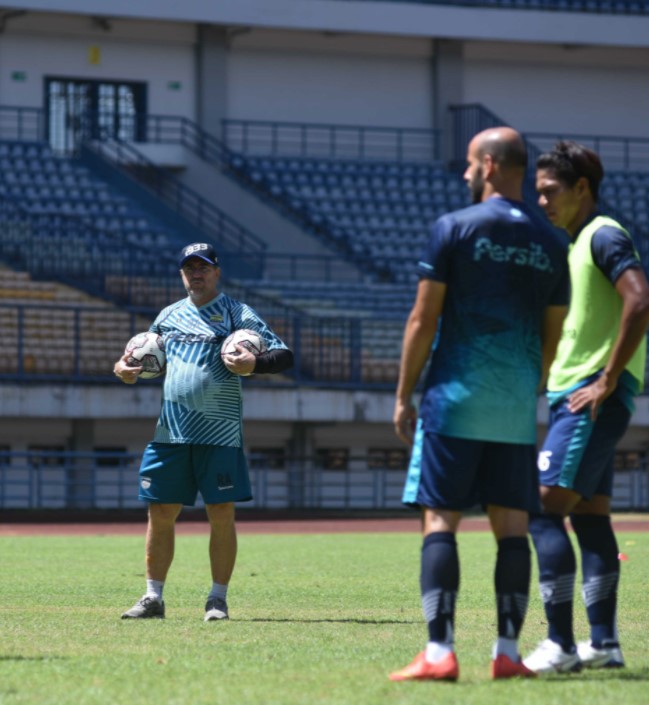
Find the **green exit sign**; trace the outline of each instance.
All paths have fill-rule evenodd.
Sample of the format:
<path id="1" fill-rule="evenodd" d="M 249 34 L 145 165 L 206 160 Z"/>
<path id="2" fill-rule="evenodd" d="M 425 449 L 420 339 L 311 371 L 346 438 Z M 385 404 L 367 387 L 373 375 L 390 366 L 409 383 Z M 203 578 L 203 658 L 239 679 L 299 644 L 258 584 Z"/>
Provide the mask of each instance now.
<path id="1" fill-rule="evenodd" d="M 182 88 L 182 82 L 180 81 L 168 81 L 167 85 L 168 89 L 168 90 L 175 91 L 180 91 Z"/>
<path id="2" fill-rule="evenodd" d="M 27 80 L 27 76 L 26 72 L 22 71 L 13 71 L 11 74 L 11 80 L 15 82 L 24 82 Z"/>

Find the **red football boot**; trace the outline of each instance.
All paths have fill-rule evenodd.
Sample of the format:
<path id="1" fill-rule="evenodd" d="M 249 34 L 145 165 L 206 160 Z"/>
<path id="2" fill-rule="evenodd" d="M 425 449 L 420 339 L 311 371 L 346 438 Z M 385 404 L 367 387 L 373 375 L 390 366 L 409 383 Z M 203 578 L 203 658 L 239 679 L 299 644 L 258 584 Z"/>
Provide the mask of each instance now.
<path id="1" fill-rule="evenodd" d="M 389 678 L 393 681 L 420 680 L 439 680 L 456 681 L 459 676 L 459 668 L 456 656 L 453 651 L 440 660 L 434 663 L 427 661 L 425 657 L 425 652 L 421 651 L 415 658 L 412 663 L 400 670 L 390 674 Z"/>
<path id="2" fill-rule="evenodd" d="M 515 662 L 511 660 L 508 656 L 501 654 L 492 660 L 491 671 L 492 679 L 506 679 L 516 677 L 531 678 L 536 677 L 536 673 L 525 666 L 520 658 Z"/>

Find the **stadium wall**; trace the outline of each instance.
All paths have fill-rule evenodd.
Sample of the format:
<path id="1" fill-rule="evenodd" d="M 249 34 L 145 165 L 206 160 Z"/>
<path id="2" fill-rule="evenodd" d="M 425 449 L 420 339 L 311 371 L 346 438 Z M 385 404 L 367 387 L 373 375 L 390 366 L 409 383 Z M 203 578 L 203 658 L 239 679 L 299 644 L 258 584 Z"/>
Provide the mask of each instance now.
<path id="1" fill-rule="evenodd" d="M 462 6 L 398 2 L 358 2 L 334 0 L 224 0 L 209 3 L 204 0 L 185 0 L 181 3 L 170 0 L 112 0 L 110 5 L 103 0 L 13 0 L 10 10 L 39 11 L 57 11 L 111 19 L 116 17 L 139 18 L 228 26 L 233 28 L 258 27 L 329 32 L 376 34 L 413 37 L 430 36 L 487 40 L 523 41 L 618 46 L 649 46 L 649 18 L 645 16 L 600 13 L 595 11 L 570 12 Z"/>
<path id="2" fill-rule="evenodd" d="M 649 136 L 649 126 L 646 119 L 649 109 L 649 51 L 645 48 L 632 49 L 569 45 L 512 44 L 467 42 L 464 46 L 464 103 L 482 103 L 511 124 L 527 132 L 547 132 L 589 135 Z"/>
<path id="3" fill-rule="evenodd" d="M 11 7 L 39 11 L 5 19 L 0 41 L 0 104 L 43 107 L 43 77 L 53 75 L 75 78 L 146 81 L 149 113 L 186 116 L 216 133 L 222 117 L 424 127 L 438 126 L 444 119 L 446 104 L 480 102 L 522 130 L 648 136 L 646 119 L 649 96 L 649 22 L 648 18 L 435 7 L 307 0 L 223 0 L 217 3 L 115 0 L 110 4 L 97 0 L 14 0 Z M 3 386 L 0 402 L 0 444 L 18 452 L 30 446 L 119 447 L 138 453 L 151 437 L 159 406 L 159 388 Z M 250 387 L 245 393 L 246 448 L 265 446 L 306 453 L 322 448 L 345 448 L 359 456 L 372 447 L 400 448 L 391 426 L 392 395 L 377 393 L 262 389 Z M 630 430 L 619 448 L 646 452 L 649 421 L 648 398 L 642 398 Z M 539 410 L 539 434 L 543 433 L 545 416 L 542 403 Z M 265 226 L 260 211 L 257 227 Z"/>
<path id="4" fill-rule="evenodd" d="M 191 25 L 113 20 L 110 32 L 104 31 L 88 17 L 45 14 L 23 16 L 9 25 L 0 37 L 0 103 L 28 107 L 44 107 L 44 77 L 64 77 L 75 79 L 145 81 L 148 87 L 147 108 L 150 113 L 172 114 L 195 119 L 195 28 Z"/>
<path id="5" fill-rule="evenodd" d="M 91 449 L 95 447 L 119 447 L 129 452 L 139 453 L 152 436 L 160 406 L 160 386 L 142 383 L 134 388 L 122 386 L 76 387 L 61 385 L 32 385 L 14 386 L 5 384 L 0 399 L 0 447 L 22 452 L 30 446 L 60 446 L 64 449 Z M 244 392 L 244 435 L 247 449 L 263 446 L 309 455 L 320 448 L 342 448 L 361 457 L 372 448 L 402 448 L 392 428 L 393 395 L 392 391 L 378 392 L 289 388 L 278 389 L 247 386 Z M 618 450 L 644 452 L 647 448 L 647 429 L 649 425 L 649 396 L 637 399 L 637 407 L 628 432 Z M 547 409 L 544 400 L 540 400 L 537 414 L 539 439 L 546 433 Z"/>
<path id="6" fill-rule="evenodd" d="M 430 127 L 433 121 L 432 86 L 432 42 L 427 39 L 407 40 L 388 36 L 328 35 L 316 33 L 273 31 L 252 29 L 233 38 L 229 59 L 228 86 L 228 112 L 233 117 L 258 117 L 269 120 L 328 123 L 350 123 L 372 126 L 395 125 L 402 127 Z"/>
<path id="7" fill-rule="evenodd" d="M 148 85 L 148 113 L 183 116 L 201 123 L 211 133 L 218 135 L 222 118 L 428 128 L 445 126 L 446 107 L 450 104 L 481 103 L 522 131 L 596 134 L 643 137 L 649 135 L 645 116 L 649 108 L 649 48 L 544 42 L 453 40 L 434 35 L 406 38 L 389 34 L 358 34 L 243 27 L 204 28 L 193 23 L 111 18 L 108 31 L 89 16 L 37 13 L 8 20 L 0 41 L 0 104 L 39 107 L 43 106 L 45 76 L 93 79 L 143 81 Z M 645 18 L 624 18 L 630 26 Z"/>

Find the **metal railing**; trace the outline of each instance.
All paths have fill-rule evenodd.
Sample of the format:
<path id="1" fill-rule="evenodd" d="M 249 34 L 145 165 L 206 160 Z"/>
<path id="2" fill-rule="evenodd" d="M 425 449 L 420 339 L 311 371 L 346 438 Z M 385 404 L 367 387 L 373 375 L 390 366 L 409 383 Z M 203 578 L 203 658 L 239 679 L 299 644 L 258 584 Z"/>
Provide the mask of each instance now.
<path id="1" fill-rule="evenodd" d="M 130 336 L 149 327 L 159 310 L 142 306 L 128 310 L 88 305 L 51 303 L 46 294 L 40 300 L 34 291 L 34 303 L 0 303 L 0 323 L 3 333 L 0 343 L 0 382 L 42 382 L 84 384 L 91 383 L 118 384 L 111 371 Z M 256 309 L 294 352 L 294 367 L 277 379 L 252 378 L 248 383 L 292 386 L 392 389 L 396 380 L 400 350 L 397 344 L 388 349 L 375 350 L 370 342 L 364 344 L 364 336 L 387 337 L 394 331 L 395 321 L 387 318 L 375 322 L 361 318 L 307 316 L 281 303 L 250 294 L 244 301 Z M 227 293 L 239 299 L 237 285 L 227 286 Z M 147 300 L 144 280 L 136 298 Z M 151 380 L 148 384 L 159 384 L 161 380 Z M 120 277 L 116 285 L 125 283 Z"/>
<path id="2" fill-rule="evenodd" d="M 561 139 L 576 141 L 596 151 L 601 159 L 606 171 L 649 171 L 649 138 L 597 135 L 590 135 L 555 132 L 524 132 L 523 135 L 528 145 L 529 155 L 529 168 L 533 171 L 536 158 L 543 152 L 552 148 L 557 141 Z M 465 164 L 466 148 L 472 137 L 480 131 L 507 123 L 481 104 L 468 104 L 450 106 L 453 119 L 454 148 L 453 152 L 454 164 Z"/>
<path id="3" fill-rule="evenodd" d="M 189 149 L 204 160 L 215 164 L 220 167 L 227 166 L 230 153 L 222 141 L 202 128 L 194 122 L 184 117 L 176 116 L 146 115 L 137 118 L 144 126 L 142 134 L 146 134 L 146 141 L 161 144 L 180 144 Z"/>
<path id="4" fill-rule="evenodd" d="M 106 161 L 126 175 L 144 186 L 157 197 L 173 208 L 176 213 L 185 218 L 217 243 L 221 249 L 232 255 L 244 255 L 248 258 L 256 257 L 259 261 L 255 268 L 259 276 L 263 270 L 263 257 L 267 249 L 267 244 L 261 239 L 235 221 L 222 210 L 208 201 L 195 191 L 164 170 L 158 167 L 130 144 L 113 139 L 99 142 L 85 142 L 82 148 L 81 156 L 92 154 Z"/>
<path id="5" fill-rule="evenodd" d="M 441 131 L 426 129 L 307 123 L 227 119 L 222 121 L 222 141 L 230 150 L 248 155 L 265 156 L 292 156 L 302 158 L 317 158 L 401 161 L 434 161 L 440 159 L 440 149 Z"/>
<path id="6" fill-rule="evenodd" d="M 119 451 L 75 452 L 40 450 L 24 452 L 0 451 L 0 508 L 18 510 L 122 510 L 143 507 L 138 498 L 138 472 L 141 455 Z M 268 462 L 266 458 L 252 453 L 249 457 L 253 502 L 240 503 L 242 507 L 270 509 L 308 509 L 381 510 L 402 508 L 401 497 L 406 468 L 377 464 L 367 456 L 350 457 L 340 469 L 326 469 L 318 457 L 301 457 L 283 456 L 280 462 Z M 649 507 L 649 470 L 645 465 L 615 474 L 612 504 L 614 509 L 645 510 Z"/>
<path id="7" fill-rule="evenodd" d="M 599 136 L 576 134 L 524 132 L 524 136 L 526 140 L 534 145 L 540 154 L 551 149 L 560 140 L 569 140 L 577 142 L 595 151 L 599 156 L 607 172 L 617 171 L 640 172 L 649 172 L 649 138 L 631 137 Z"/>

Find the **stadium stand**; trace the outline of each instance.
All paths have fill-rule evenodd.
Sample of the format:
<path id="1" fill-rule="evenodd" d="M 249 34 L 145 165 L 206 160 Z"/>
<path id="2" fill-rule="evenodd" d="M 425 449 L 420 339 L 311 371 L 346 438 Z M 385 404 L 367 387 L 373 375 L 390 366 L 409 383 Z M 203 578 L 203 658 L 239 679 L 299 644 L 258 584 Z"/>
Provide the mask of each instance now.
<path id="1" fill-rule="evenodd" d="M 240 154 L 232 156 L 231 165 L 242 180 L 253 185 L 265 196 L 278 201 L 303 221 L 307 230 L 317 232 L 339 246 L 339 251 L 366 263 L 376 276 L 386 281 L 411 282 L 416 280 L 412 267 L 412 254 L 422 246 L 429 225 L 438 215 L 468 204 L 466 190 L 458 174 L 446 171 L 440 162 L 425 163 L 383 162 L 336 159 L 302 159 L 278 157 L 258 157 Z"/>
<path id="2" fill-rule="evenodd" d="M 228 265 L 224 290 L 258 308 L 295 350 L 296 366 L 289 376 L 246 379 L 246 447 L 253 471 L 255 507 L 398 508 L 407 453 L 392 433 L 391 415 L 403 322 L 416 290 L 412 266 L 431 220 L 468 201 L 461 177 L 468 138 L 489 124 L 483 103 L 523 131 L 539 150 L 560 137 L 551 131 L 592 132 L 581 139 L 601 153 L 608 173 L 602 192 L 605 203 L 624 213 L 647 264 L 647 172 L 646 94 L 647 3 L 643 0 L 410 0 L 291 2 L 292 12 L 270 19 L 264 3 L 194 3 L 191 10 L 178 4 L 163 14 L 156 0 L 115 8 L 95 0 L 37 3 L 19 2 L 2 16 L 2 78 L 0 90 L 0 258 L 8 267 L 0 275 L 0 377 L 4 383 L 0 443 L 0 507 L 135 507 L 137 460 L 154 424 L 159 380 L 124 389 L 109 372 L 127 337 L 149 325 L 153 312 L 183 295 L 174 261 L 164 259 L 175 239 L 213 239 L 223 251 L 237 252 L 231 263 L 257 262 L 237 271 Z M 649 413 L 644 397 L 622 450 L 624 473 L 616 473 L 616 502 L 625 508 L 649 506 L 646 442 Z M 466 119 L 460 128 L 448 111 L 459 105 Z M 248 236 L 263 235 L 264 248 Z"/>

